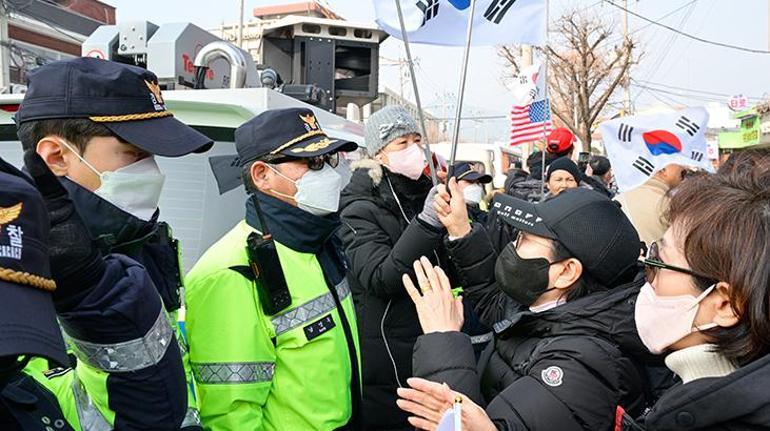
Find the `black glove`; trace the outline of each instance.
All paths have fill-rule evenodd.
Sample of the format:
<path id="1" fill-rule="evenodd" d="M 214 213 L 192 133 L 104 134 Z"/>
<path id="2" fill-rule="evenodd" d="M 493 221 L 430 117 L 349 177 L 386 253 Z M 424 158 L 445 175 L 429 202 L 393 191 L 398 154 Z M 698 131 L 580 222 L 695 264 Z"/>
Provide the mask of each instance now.
<path id="1" fill-rule="evenodd" d="M 74 297 L 96 285 L 104 274 L 105 266 L 100 251 L 95 247 L 88 231 L 81 219 L 68 195 L 68 193 L 38 154 L 32 150 L 27 150 L 24 155 L 25 166 L 33 179 L 46 204 L 51 224 L 48 246 L 52 276 L 58 286 L 54 294 L 54 300 L 64 300 Z"/>

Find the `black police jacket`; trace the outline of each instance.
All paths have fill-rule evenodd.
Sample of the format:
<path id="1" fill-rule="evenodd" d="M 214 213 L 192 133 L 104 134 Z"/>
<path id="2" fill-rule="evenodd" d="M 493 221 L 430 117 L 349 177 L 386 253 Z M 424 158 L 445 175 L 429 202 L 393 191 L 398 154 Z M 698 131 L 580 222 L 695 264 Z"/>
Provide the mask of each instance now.
<path id="1" fill-rule="evenodd" d="M 447 244 L 465 289 L 466 306 L 473 306 L 484 323 L 495 326 L 496 338 L 484 353 L 477 367 L 473 360 L 473 353 L 467 336 L 458 332 L 428 334 L 419 338 L 414 349 L 414 375 L 434 381 L 446 382 L 451 388 L 467 395 L 484 408 L 500 430 L 610 430 L 614 424 L 618 406 L 629 412 L 639 413 L 645 405 L 647 391 L 646 370 L 639 358 L 649 359 L 649 355 L 637 335 L 633 315 L 635 300 L 643 281 L 641 277 L 627 284 L 573 301 L 548 311 L 536 314 L 523 309 L 499 290 L 494 282 L 493 270 L 496 256 L 489 243 L 483 241 L 484 231 L 476 226 L 467 237 Z"/>
<path id="2" fill-rule="evenodd" d="M 79 185 L 65 178 L 61 182 L 67 190 L 92 238 L 104 254 L 115 253 L 130 257 L 144 266 L 161 298 L 167 311 L 172 312 L 178 310 L 181 305 L 181 290 L 183 285 L 179 257 L 179 242 L 171 236 L 170 227 L 164 222 L 157 222 L 158 213 L 149 221 L 142 220 L 122 210 Z"/>
<path id="3" fill-rule="evenodd" d="M 435 255 L 445 256 L 442 244 L 444 230 L 434 228 L 421 221 L 417 216 L 432 185 L 427 178 L 416 181 L 388 172 L 372 160 L 363 160 L 353 164 L 354 172 L 350 183 L 343 191 L 340 204 L 342 227 L 340 232 L 350 269 L 349 279 L 357 314 L 362 356 L 364 429 L 371 430 L 413 429 L 406 420 L 407 415 L 396 406 L 396 393 L 397 383 L 394 367 L 402 384 L 412 375 L 411 362 L 413 344 L 421 331 L 414 304 L 406 293 L 401 280 L 402 274 L 413 273 L 412 264 L 423 255 L 435 261 Z M 381 335 L 381 324 L 387 341 L 387 346 Z M 397 199 L 389 184 L 393 184 Z"/>
<path id="4" fill-rule="evenodd" d="M 106 384 L 101 384 L 99 379 L 81 381 L 86 397 L 109 399 L 109 409 L 114 412 L 114 428 L 121 430 L 179 430 L 184 419 L 187 407 L 186 384 L 180 349 L 159 297 L 144 268 L 129 258 L 119 255 L 109 255 L 104 258 L 106 269 L 100 281 L 95 285 L 66 297 L 59 295 L 54 296 L 58 317 L 64 331 L 71 339 L 70 344 L 80 364 L 87 362 L 91 367 L 107 374 Z M 69 429 L 64 426 L 57 428 L 55 419 L 63 417 L 56 409 L 76 407 L 55 398 L 52 392 L 27 375 L 20 374 L 0 390 L 0 424 L 18 424 L 23 430 L 46 429 Z M 49 380 L 57 379 L 74 370 L 62 369 L 46 375 Z M 78 365 L 76 378 L 94 371 L 81 370 Z M 61 391 L 75 390 L 68 383 Z M 51 420 L 49 424 L 44 424 L 44 417 Z M 51 386 L 61 386 L 52 380 Z M 40 372 L 33 369 L 28 372 Z"/>

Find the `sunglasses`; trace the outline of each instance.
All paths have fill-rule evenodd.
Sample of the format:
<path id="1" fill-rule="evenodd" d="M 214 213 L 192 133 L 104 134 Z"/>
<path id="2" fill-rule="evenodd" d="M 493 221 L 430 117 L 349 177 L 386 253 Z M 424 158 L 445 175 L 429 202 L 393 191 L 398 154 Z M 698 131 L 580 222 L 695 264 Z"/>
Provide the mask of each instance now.
<path id="1" fill-rule="evenodd" d="M 661 260 L 658 242 L 653 242 L 649 247 L 647 253 L 647 257 L 644 261 L 646 276 L 648 282 L 652 282 L 660 269 L 664 269 L 687 274 L 694 277 L 707 284 L 713 284 L 717 281 L 703 274 L 698 273 L 689 269 L 667 264 Z"/>
<path id="2" fill-rule="evenodd" d="M 332 154 L 327 154 L 306 158 L 300 158 L 287 156 L 271 157 L 266 157 L 261 160 L 274 165 L 296 161 L 305 161 L 307 164 L 310 170 L 318 171 L 323 169 L 324 164 L 328 164 L 330 167 L 335 168 L 339 165 L 339 153 L 334 153 Z"/>

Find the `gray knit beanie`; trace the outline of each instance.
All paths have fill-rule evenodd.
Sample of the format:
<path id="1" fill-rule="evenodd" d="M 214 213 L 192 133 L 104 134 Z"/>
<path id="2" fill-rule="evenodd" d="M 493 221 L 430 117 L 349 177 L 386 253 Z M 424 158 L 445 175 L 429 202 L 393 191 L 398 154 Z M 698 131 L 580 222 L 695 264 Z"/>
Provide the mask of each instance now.
<path id="1" fill-rule="evenodd" d="M 394 139 L 413 133 L 420 133 L 419 129 L 415 120 L 403 106 L 386 106 L 371 115 L 365 125 L 365 140 L 366 150 L 369 157 L 373 157 L 384 147 Z"/>

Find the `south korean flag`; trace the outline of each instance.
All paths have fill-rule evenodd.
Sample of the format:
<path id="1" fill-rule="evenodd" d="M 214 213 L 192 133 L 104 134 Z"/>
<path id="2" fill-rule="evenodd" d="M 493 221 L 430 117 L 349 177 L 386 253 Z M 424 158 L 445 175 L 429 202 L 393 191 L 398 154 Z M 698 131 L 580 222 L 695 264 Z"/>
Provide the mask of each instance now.
<path id="1" fill-rule="evenodd" d="M 600 124 L 600 130 L 620 192 L 639 186 L 661 169 L 670 164 L 677 164 L 702 168 L 713 172 L 713 168 L 706 156 L 708 146 L 704 136 L 709 116 L 707 111 L 700 106 L 671 113 L 647 116 L 622 117 Z"/>

